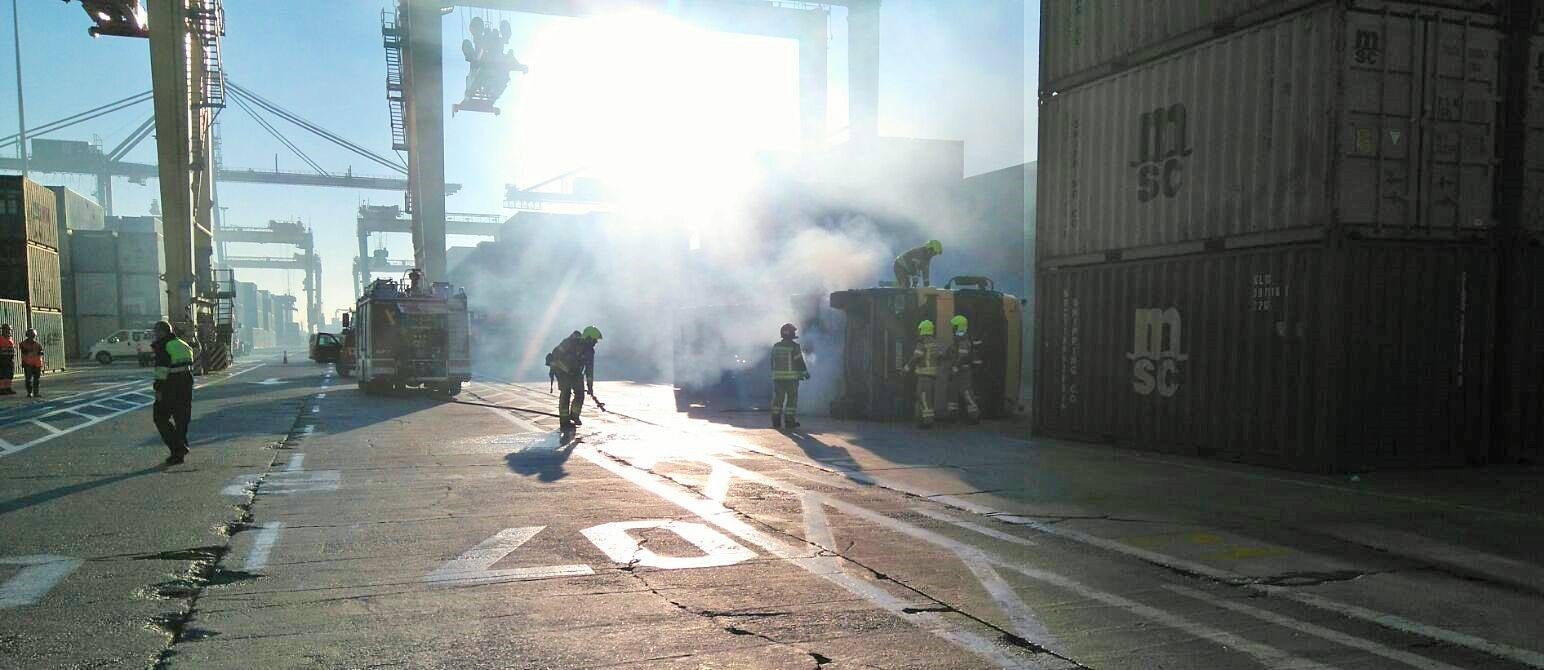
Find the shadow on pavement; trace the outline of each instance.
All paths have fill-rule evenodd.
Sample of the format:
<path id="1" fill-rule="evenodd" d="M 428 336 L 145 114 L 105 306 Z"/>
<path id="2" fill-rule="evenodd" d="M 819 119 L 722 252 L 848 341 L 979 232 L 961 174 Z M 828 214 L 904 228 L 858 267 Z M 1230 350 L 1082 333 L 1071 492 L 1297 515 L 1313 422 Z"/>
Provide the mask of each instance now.
<path id="1" fill-rule="evenodd" d="M 569 438 L 556 432 L 541 435 L 536 441 L 523 449 L 507 454 L 505 460 L 511 471 L 523 476 L 535 476 L 540 482 L 554 482 L 567 476 L 565 465 L 576 446 L 582 442 L 582 438 Z"/>
<path id="2" fill-rule="evenodd" d="M 17 498 L 0 502 L 0 516 L 71 495 L 88 491 L 145 475 L 161 472 L 165 468 L 159 465 L 105 477 L 91 481 L 63 486 Z"/>

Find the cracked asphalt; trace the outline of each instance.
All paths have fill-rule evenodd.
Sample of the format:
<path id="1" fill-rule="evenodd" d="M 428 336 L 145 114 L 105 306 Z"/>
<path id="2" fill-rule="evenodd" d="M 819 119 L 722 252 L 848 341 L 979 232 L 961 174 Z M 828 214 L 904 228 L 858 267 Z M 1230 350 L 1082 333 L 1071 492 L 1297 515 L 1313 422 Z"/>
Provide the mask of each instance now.
<path id="1" fill-rule="evenodd" d="M 500 408 L 552 409 L 546 387 L 479 380 L 454 404 L 419 396 L 367 397 L 322 367 L 263 359 L 199 391 L 190 464 L 163 470 L 147 410 L 122 404 L 54 437 L 0 458 L 0 667 L 413 668 L 1544 668 L 1544 517 L 1537 506 L 1540 472 L 1516 469 L 1369 475 L 1356 482 L 1027 438 L 1021 425 L 1001 424 L 918 433 L 906 426 L 809 419 L 797 435 L 767 430 L 760 415 L 678 405 L 668 388 L 618 382 L 599 385 L 614 414 L 589 413 L 575 440 L 562 441 L 552 418 Z M 58 389 L 80 405 L 103 403 L 141 371 L 96 371 Z M 0 439 L 50 410 L 0 409 Z"/>

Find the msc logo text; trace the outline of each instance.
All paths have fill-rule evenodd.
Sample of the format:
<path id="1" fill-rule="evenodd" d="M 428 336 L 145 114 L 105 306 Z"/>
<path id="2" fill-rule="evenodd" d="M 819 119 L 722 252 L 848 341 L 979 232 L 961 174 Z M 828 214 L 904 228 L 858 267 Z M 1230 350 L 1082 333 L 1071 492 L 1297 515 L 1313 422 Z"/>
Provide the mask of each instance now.
<path id="1" fill-rule="evenodd" d="M 1151 395 L 1156 391 L 1161 397 L 1173 397 L 1180 389 L 1180 364 L 1188 360 L 1188 355 L 1182 352 L 1182 320 L 1178 309 L 1139 308 L 1135 310 L 1133 351 L 1126 356 L 1133 364 L 1133 388 L 1139 395 Z"/>
<path id="2" fill-rule="evenodd" d="M 1194 152 L 1189 142 L 1187 107 L 1178 103 L 1143 113 L 1139 116 L 1138 156 L 1129 165 L 1135 169 L 1138 201 L 1146 204 L 1161 195 L 1167 198 L 1175 198 L 1183 186 L 1185 159 Z"/>

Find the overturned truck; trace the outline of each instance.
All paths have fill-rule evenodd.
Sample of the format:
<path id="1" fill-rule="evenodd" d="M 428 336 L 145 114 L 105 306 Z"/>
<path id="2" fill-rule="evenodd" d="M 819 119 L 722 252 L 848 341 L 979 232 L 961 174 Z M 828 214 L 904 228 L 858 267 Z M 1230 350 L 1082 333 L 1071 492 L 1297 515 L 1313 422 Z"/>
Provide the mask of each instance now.
<path id="1" fill-rule="evenodd" d="M 975 373 L 974 388 L 984 418 L 1004 418 L 1020 411 L 1021 375 L 1022 301 L 1018 298 L 995 290 L 990 280 L 978 277 L 956 277 L 943 288 L 903 288 L 885 287 L 834 292 L 830 297 L 831 307 L 845 313 L 842 388 L 831 406 L 832 417 L 877 420 L 900 420 L 914 417 L 915 377 L 904 369 L 916 345 L 918 324 L 925 319 L 938 324 L 939 337 L 946 342 L 949 321 L 957 314 L 967 317 L 972 338 L 982 342 L 982 367 Z M 934 407 L 946 407 L 947 368 L 934 401 Z"/>

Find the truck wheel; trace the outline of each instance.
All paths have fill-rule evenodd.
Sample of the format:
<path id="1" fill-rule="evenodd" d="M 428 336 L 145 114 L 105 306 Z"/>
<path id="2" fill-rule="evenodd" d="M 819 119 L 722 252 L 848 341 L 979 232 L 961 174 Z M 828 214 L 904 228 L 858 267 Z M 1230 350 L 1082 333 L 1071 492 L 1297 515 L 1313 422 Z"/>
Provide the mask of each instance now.
<path id="1" fill-rule="evenodd" d="M 449 397 L 457 396 L 462 390 L 462 383 L 458 381 L 451 384 L 446 395 Z"/>
<path id="2" fill-rule="evenodd" d="M 108 365 L 112 363 L 113 358 L 108 352 L 102 351 L 95 356 L 95 360 L 102 365 Z"/>

